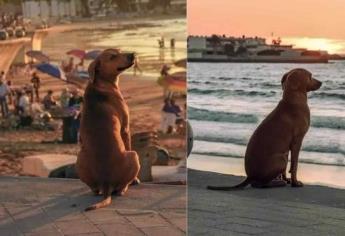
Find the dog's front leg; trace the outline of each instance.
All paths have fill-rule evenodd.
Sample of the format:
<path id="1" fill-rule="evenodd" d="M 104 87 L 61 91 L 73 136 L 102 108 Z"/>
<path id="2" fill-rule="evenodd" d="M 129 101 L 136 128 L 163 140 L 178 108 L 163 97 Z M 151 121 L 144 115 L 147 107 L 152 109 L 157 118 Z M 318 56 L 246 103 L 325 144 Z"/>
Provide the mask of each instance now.
<path id="1" fill-rule="evenodd" d="M 131 151 L 131 137 L 130 133 L 129 118 L 127 115 L 124 120 L 125 121 L 121 129 L 121 136 L 125 146 L 126 150 L 127 151 Z"/>
<path id="2" fill-rule="evenodd" d="M 303 137 L 302 138 L 298 138 L 292 143 L 291 148 L 291 160 L 290 171 L 289 171 L 291 174 L 291 186 L 294 187 L 302 187 L 303 185 L 303 183 L 302 182 L 297 180 L 297 172 L 299 153 L 301 148 Z"/>

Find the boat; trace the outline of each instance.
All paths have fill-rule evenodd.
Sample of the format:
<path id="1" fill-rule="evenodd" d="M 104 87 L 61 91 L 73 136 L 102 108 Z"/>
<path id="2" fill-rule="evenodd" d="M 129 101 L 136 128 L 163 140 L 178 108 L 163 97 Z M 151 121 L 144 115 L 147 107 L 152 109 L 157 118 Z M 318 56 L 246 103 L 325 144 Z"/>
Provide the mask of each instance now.
<path id="1" fill-rule="evenodd" d="M 283 45 L 280 38 L 272 40 L 272 44 L 267 44 L 265 38 L 253 37 L 227 37 L 214 35 L 210 37 L 200 36 L 192 36 L 188 37 L 188 62 L 247 62 L 256 63 L 254 62 L 263 63 L 327 63 L 329 58 L 327 51 L 317 50 L 309 50 L 305 48 L 296 48 L 292 45 Z"/>

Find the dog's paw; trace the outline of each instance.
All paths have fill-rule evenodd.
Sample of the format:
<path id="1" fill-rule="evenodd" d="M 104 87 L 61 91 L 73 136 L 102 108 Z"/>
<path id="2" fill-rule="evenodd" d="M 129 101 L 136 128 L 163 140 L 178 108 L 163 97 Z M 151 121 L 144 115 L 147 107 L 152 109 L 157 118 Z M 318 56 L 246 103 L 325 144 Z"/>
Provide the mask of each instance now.
<path id="1" fill-rule="evenodd" d="M 283 179 L 287 184 L 291 184 L 292 180 L 291 182 L 291 178 L 283 178 Z"/>
<path id="2" fill-rule="evenodd" d="M 303 183 L 300 181 L 296 181 L 298 180 L 291 182 L 291 187 L 303 187 Z"/>
<path id="3" fill-rule="evenodd" d="M 139 179 L 137 178 L 133 180 L 130 185 L 139 185 L 141 183 Z"/>

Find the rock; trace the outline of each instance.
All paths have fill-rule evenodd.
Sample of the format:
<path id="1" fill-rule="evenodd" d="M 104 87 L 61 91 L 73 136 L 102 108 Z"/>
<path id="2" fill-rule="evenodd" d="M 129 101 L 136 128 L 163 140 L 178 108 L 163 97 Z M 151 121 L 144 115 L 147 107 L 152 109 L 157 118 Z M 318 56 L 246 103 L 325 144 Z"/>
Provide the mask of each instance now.
<path id="1" fill-rule="evenodd" d="M 48 177 L 49 175 L 52 171 L 64 166 L 75 163 L 77 159 L 77 157 L 73 155 L 55 154 L 43 154 L 41 155 L 37 155 L 24 157 L 22 161 L 23 167 L 23 173 L 25 174 L 42 177 Z"/>

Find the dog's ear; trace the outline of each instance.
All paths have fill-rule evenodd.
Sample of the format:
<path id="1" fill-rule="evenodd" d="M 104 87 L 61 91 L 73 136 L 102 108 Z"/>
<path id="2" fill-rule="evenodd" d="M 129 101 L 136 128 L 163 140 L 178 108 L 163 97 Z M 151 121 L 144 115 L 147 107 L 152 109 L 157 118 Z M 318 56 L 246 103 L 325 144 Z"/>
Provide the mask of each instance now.
<path id="1" fill-rule="evenodd" d="M 96 59 L 92 62 L 91 62 L 88 68 L 89 78 L 91 83 L 94 83 L 98 72 L 99 70 L 100 63 L 98 59 Z"/>
<path id="2" fill-rule="evenodd" d="M 283 84 L 283 90 L 288 90 L 286 89 L 294 90 L 298 90 L 300 88 L 301 84 L 300 74 L 298 70 L 293 70 L 288 73 Z M 284 80 L 284 77 L 283 78 Z"/>

